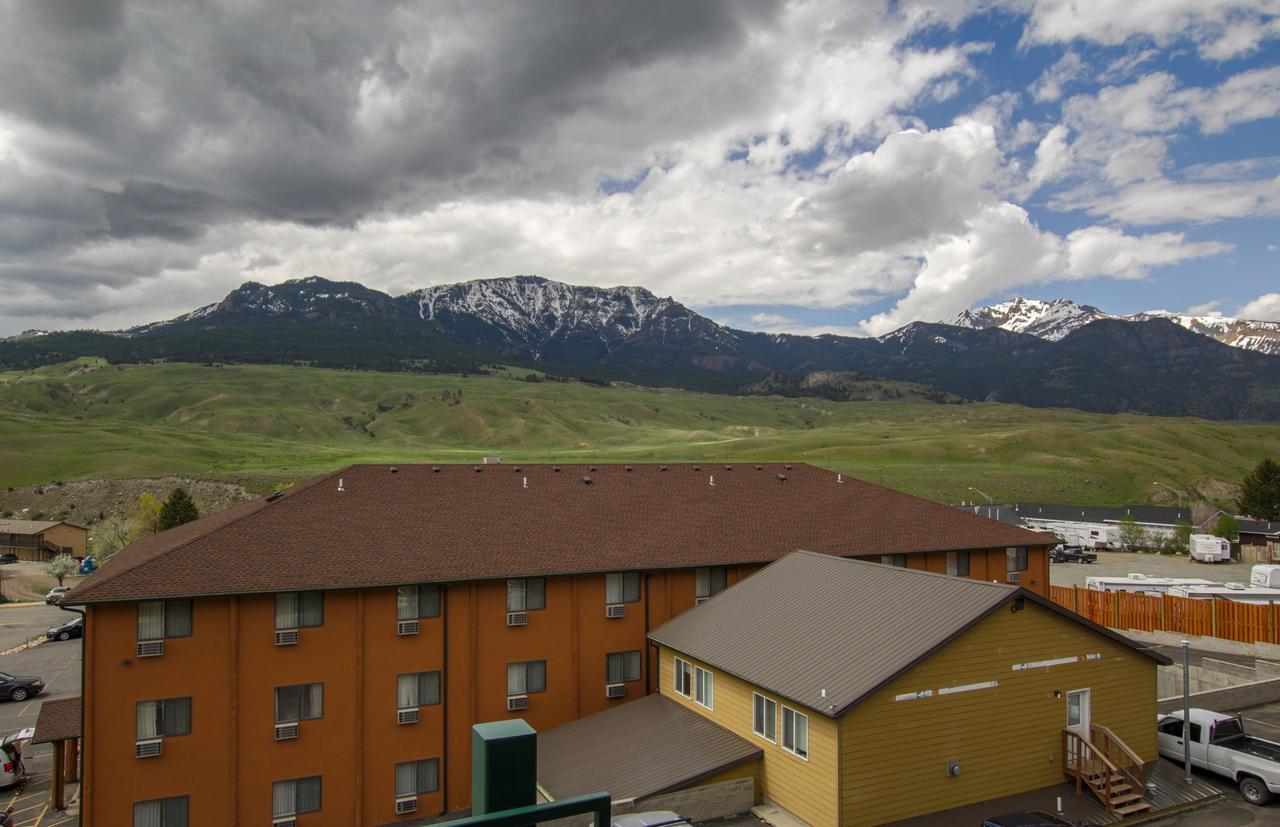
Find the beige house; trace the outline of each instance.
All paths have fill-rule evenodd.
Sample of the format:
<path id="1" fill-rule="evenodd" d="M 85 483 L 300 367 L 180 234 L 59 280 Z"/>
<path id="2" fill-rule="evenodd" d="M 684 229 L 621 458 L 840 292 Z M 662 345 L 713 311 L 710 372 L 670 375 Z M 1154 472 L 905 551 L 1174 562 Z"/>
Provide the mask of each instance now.
<path id="1" fill-rule="evenodd" d="M 19 560 L 34 561 L 47 561 L 64 553 L 79 558 L 85 557 L 87 548 L 87 530 L 83 527 L 63 521 L 45 521 L 0 519 L 0 554 L 14 553 Z"/>
<path id="2" fill-rule="evenodd" d="M 650 633 L 660 652 L 660 694 L 760 748 L 756 792 L 813 825 L 875 825 L 1055 785 L 1079 772 L 1108 809 L 1119 817 L 1144 812 L 1142 765 L 1156 760 L 1156 668 L 1168 660 L 1014 585 L 984 582 L 797 551 Z M 671 732 L 668 750 L 684 742 L 680 733 Z M 1115 772 L 1100 773 L 1099 754 Z"/>

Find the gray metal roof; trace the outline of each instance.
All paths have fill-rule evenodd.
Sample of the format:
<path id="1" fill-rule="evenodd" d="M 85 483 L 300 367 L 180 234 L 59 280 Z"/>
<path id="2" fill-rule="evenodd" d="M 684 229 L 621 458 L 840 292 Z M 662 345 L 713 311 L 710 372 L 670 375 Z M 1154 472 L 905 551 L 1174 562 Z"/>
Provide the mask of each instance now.
<path id="1" fill-rule="evenodd" d="M 649 638 L 830 717 L 836 717 L 1015 597 L 1021 596 L 1165 663 L 1167 659 L 1019 587 L 800 551 L 783 558 L 649 633 Z"/>
<path id="2" fill-rule="evenodd" d="M 655 694 L 640 698 L 538 735 L 538 783 L 556 799 L 603 791 L 611 792 L 614 800 L 640 798 L 688 786 L 700 780 L 759 757 L 762 749 L 665 696 Z"/>
<path id="3" fill-rule="evenodd" d="M 1280 535 L 1280 521 L 1275 521 L 1257 520 L 1245 518 L 1237 518 L 1237 521 L 1240 533 L 1244 533 L 1266 535 Z"/>
<path id="4" fill-rule="evenodd" d="M 1129 515 L 1138 523 L 1173 526 L 1180 522 L 1193 522 L 1190 509 L 1140 504 L 1132 504 L 1115 507 L 1026 503 L 1014 503 L 1013 510 L 1024 519 L 1044 519 L 1062 521 L 1099 523 L 1120 521 Z"/>

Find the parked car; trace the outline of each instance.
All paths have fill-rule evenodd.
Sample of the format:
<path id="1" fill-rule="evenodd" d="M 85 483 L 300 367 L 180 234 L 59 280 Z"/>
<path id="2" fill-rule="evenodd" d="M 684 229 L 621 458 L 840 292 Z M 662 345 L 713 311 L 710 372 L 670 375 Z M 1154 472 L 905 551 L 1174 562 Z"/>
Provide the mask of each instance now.
<path id="1" fill-rule="evenodd" d="M 46 634 L 47 640 L 60 640 L 64 641 L 74 637 L 79 638 L 83 636 L 83 626 L 84 618 L 81 616 L 76 616 L 71 620 L 49 629 Z"/>
<path id="2" fill-rule="evenodd" d="M 18 562 L 18 556 L 14 553 L 5 553 L 0 555 L 0 564 L 9 564 Z"/>
<path id="3" fill-rule="evenodd" d="M 988 818 L 984 820 L 983 827 L 1073 827 L 1072 823 L 1047 812 L 1039 811 L 1018 811 Z"/>
<path id="4" fill-rule="evenodd" d="M 46 603 L 51 605 L 56 603 L 64 596 L 71 591 L 71 587 L 65 586 L 59 586 L 51 589 L 47 594 L 45 600 Z"/>
<path id="5" fill-rule="evenodd" d="M 690 823 L 673 811 L 652 811 L 640 813 L 622 815 L 612 818 L 611 827 L 690 827 Z"/>
<path id="6" fill-rule="evenodd" d="M 5 698 L 15 701 L 21 701 L 40 694 L 45 688 L 45 683 L 41 678 L 33 676 L 14 676 L 0 671 L 0 700 Z"/>
<path id="7" fill-rule="evenodd" d="M 1272 800 L 1273 794 L 1280 793 L 1280 744 L 1248 735 L 1240 717 L 1193 707 L 1190 711 L 1190 758 L 1192 765 L 1231 779 L 1237 784 L 1243 797 L 1252 804 L 1264 805 Z M 1180 762 L 1184 761 L 1183 714 L 1179 711 L 1157 717 L 1159 755 Z"/>
<path id="8" fill-rule="evenodd" d="M 1068 562 L 1081 563 L 1095 563 L 1098 558 L 1096 553 L 1086 551 L 1079 546 L 1059 546 L 1051 549 L 1049 555 L 1051 562 L 1060 563 Z"/>
<path id="9" fill-rule="evenodd" d="M 3 764 L 0 764 L 0 788 L 5 788 L 20 782 L 26 774 L 26 770 L 23 758 L 23 751 L 34 735 L 34 728 L 25 728 L 17 732 L 3 737 L 0 741 L 0 752 L 3 758 Z"/>

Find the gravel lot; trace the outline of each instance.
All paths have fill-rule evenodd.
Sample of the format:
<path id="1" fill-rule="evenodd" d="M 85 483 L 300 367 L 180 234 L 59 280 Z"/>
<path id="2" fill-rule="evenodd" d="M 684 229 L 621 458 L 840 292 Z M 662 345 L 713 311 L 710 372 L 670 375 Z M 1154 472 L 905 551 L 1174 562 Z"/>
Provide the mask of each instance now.
<path id="1" fill-rule="evenodd" d="M 1227 562 L 1210 564 L 1195 562 L 1188 556 L 1182 556 L 1120 552 L 1098 552 L 1098 561 L 1092 564 L 1064 563 L 1051 564 L 1050 579 L 1052 585 L 1065 586 L 1084 586 L 1086 578 L 1092 576 L 1124 576 L 1133 572 L 1144 573 L 1150 576 L 1203 578 L 1217 582 L 1237 582 L 1248 583 L 1253 563 Z"/>

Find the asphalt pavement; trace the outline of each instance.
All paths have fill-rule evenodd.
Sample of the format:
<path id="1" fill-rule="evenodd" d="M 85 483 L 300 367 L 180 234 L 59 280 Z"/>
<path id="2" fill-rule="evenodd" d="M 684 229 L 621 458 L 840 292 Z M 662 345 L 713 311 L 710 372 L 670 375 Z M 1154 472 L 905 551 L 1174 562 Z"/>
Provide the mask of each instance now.
<path id="1" fill-rule="evenodd" d="M 81 639 L 40 643 L 20 651 L 11 650 L 29 641 L 40 640 L 47 629 L 73 618 L 74 614 L 50 606 L 37 606 L 0 608 L 0 653 L 0 670 L 15 675 L 36 675 L 46 680 L 46 691 L 39 696 L 20 702 L 0 700 L 0 735 L 6 735 L 26 727 L 34 727 L 41 705 L 47 700 L 77 696 L 81 687 Z M 52 758 L 52 744 L 28 745 L 24 754 L 28 775 L 28 782 L 0 791 L 0 808 L 14 807 L 15 824 L 21 827 L 61 827 L 78 824 L 78 817 L 53 811 L 49 808 Z"/>

